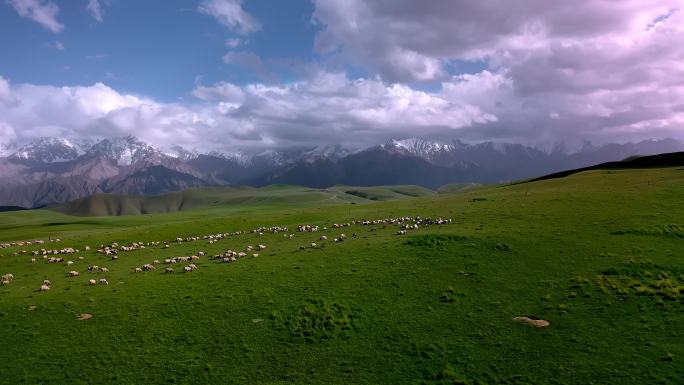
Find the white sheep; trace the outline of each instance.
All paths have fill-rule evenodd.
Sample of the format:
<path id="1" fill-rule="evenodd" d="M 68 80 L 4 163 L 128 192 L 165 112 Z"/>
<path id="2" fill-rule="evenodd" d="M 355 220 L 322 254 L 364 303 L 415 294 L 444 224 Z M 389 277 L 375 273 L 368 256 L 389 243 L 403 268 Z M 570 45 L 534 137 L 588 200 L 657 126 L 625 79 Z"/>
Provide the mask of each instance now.
<path id="1" fill-rule="evenodd" d="M 41 292 L 50 290 L 51 287 L 48 285 L 43 284 L 42 286 L 41 284 L 40 290 Z"/>
<path id="2" fill-rule="evenodd" d="M 96 285 L 97 283 L 98 282 L 94 279 L 90 279 L 89 281 L 89 285 Z"/>
<path id="3" fill-rule="evenodd" d="M 101 284 L 107 285 L 110 283 L 106 280 L 108 279 L 102 278 L 99 280 L 100 285 Z"/>

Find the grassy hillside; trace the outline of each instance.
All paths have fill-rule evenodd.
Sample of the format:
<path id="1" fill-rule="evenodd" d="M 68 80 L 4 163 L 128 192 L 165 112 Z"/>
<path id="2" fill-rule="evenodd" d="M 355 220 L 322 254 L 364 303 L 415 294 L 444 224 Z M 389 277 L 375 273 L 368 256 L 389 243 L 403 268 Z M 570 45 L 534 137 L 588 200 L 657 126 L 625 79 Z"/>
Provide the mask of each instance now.
<path id="1" fill-rule="evenodd" d="M 654 155 L 642 156 L 637 155 L 629 157 L 621 161 L 608 162 L 602 163 L 587 167 L 559 172 L 528 180 L 529 181 L 537 181 L 564 177 L 578 173 L 594 170 L 608 170 L 617 169 L 619 170 L 632 169 L 659 168 L 684 167 L 684 152 L 674 152 L 672 153 L 667 153 Z"/>
<path id="2" fill-rule="evenodd" d="M 137 216 L 78 218 L 47 210 L 0 213 L 0 242 L 58 236 L 62 242 L 0 249 L 0 274 L 13 273 L 14 281 L 0 288 L 0 330 L 4 330 L 0 361 L 1 382 L 10 384 L 185 383 L 220 384 L 444 384 L 448 383 L 569 384 L 607 383 L 618 384 L 677 383 L 684 377 L 684 309 L 681 302 L 684 285 L 684 170 L 671 169 L 589 171 L 562 178 L 509 186 L 482 188 L 464 192 L 352 205 L 341 199 L 338 204 L 286 201 L 279 204 L 217 205 L 178 212 Z M 92 247 L 111 242 L 157 241 L 276 225 L 289 227 L 293 235 L 247 233 L 211 244 L 203 240 L 121 253 L 116 261 L 93 250 L 66 256 L 76 264 L 30 262 L 31 255 L 19 253 L 47 247 Z M 195 272 L 164 274 L 165 263 L 155 271 L 134 274 L 134 268 L 154 260 L 205 252 L 211 255 L 230 249 L 239 251 L 257 243 L 268 246 L 255 257 L 224 264 L 202 256 Z M 452 224 L 420 227 L 398 236 L 396 225 L 382 224 L 331 230 L 332 223 L 406 215 L 452 217 Z M 535 316 L 551 322 L 546 329 L 527 328 L 512 321 L 515 316 Z M 313 234 L 295 232 L 301 223 L 329 227 Z M 89 264 L 109 267 L 109 273 L 88 273 Z M 106 277 L 111 284 L 88 286 L 87 279 Z M 50 292 L 37 292 L 44 278 L 53 282 Z M 330 241 L 342 233 L 349 235 L 344 243 Z M 69 270 L 80 271 L 80 278 L 67 278 Z M 337 195 L 348 186 L 335 186 L 333 195 Z M 86 312 L 92 319 L 77 320 Z M 321 234 L 329 237 L 322 248 Z M 363 194 L 383 195 L 358 189 Z"/>
<path id="3" fill-rule="evenodd" d="M 482 187 L 482 185 L 477 183 L 464 183 L 460 184 L 448 184 L 440 187 L 437 191 L 440 194 L 450 194 L 459 193 L 470 190 L 475 189 Z"/>
<path id="4" fill-rule="evenodd" d="M 417 186 L 396 186 L 362 187 L 337 186 L 330 189 L 315 189 L 304 187 L 284 185 L 271 185 L 260 188 L 243 186 L 190 189 L 156 196 L 149 196 L 98 194 L 70 202 L 53 208 L 54 211 L 74 216 L 116 216 L 174 212 L 212 206 L 230 206 L 237 210 L 244 210 L 249 208 L 269 206 L 285 206 L 351 203 L 362 203 L 370 201 L 402 199 L 410 197 L 434 195 L 432 190 Z"/>

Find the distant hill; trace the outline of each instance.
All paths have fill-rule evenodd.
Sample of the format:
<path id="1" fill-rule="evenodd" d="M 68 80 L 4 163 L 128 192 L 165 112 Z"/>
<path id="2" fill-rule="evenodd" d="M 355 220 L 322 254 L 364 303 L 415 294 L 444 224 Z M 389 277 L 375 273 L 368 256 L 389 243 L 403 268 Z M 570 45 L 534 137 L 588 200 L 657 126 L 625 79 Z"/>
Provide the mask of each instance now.
<path id="1" fill-rule="evenodd" d="M 259 188 L 245 186 L 235 187 L 221 187 L 190 189 L 154 196 L 132 195 L 98 194 L 75 200 L 50 209 L 64 214 L 78 216 L 117 216 L 177 212 L 201 207 L 222 206 L 233 206 L 246 209 L 251 207 L 275 205 L 292 206 L 318 204 L 361 203 L 373 201 L 397 200 L 412 197 L 434 195 L 434 191 L 418 186 L 387 186 L 371 187 L 337 186 L 327 189 L 314 189 L 305 187 L 286 185 L 272 185 Z"/>
<path id="2" fill-rule="evenodd" d="M 460 193 L 484 186 L 482 184 L 474 183 L 462 183 L 460 184 L 449 184 L 441 186 L 437 191 L 440 194 L 449 194 Z"/>
<path id="3" fill-rule="evenodd" d="M 521 182 L 524 183 L 552 179 L 561 178 L 581 172 L 595 170 L 626 169 L 660 168 L 671 167 L 677 167 L 684 166 L 684 152 L 669 153 L 645 156 L 632 156 L 622 161 L 612 162 L 607 162 L 595 165 L 551 174 Z"/>
<path id="4" fill-rule="evenodd" d="M 17 206 L 0 206 L 0 212 L 4 212 L 17 211 L 26 210 L 28 209 L 23 207 Z"/>

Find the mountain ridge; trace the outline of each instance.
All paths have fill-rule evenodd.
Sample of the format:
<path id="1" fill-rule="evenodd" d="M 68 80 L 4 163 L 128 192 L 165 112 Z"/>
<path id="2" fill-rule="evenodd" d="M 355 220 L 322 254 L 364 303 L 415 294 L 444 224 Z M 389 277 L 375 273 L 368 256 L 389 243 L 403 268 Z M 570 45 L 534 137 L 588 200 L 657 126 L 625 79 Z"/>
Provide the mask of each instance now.
<path id="1" fill-rule="evenodd" d="M 190 151 L 178 146 L 170 150 L 161 149 L 131 136 L 117 138 L 106 138 L 99 141 L 78 141 L 66 138 L 40 138 L 30 143 L 5 145 L 17 150 L 8 156 L 0 157 L 0 205 L 30 207 L 59 204 L 96 193 L 124 193 L 148 195 L 194 187 L 237 185 L 241 184 L 259 186 L 275 183 L 292 184 L 321 188 L 339 184 L 360 186 L 402 184 L 415 184 L 434 189 L 446 184 L 475 183 L 499 183 L 519 180 L 626 158 L 635 155 L 647 155 L 684 150 L 684 144 L 673 139 L 667 139 L 597 146 L 586 142 L 578 151 L 570 152 L 559 146 L 547 151 L 523 144 L 487 142 L 468 144 L 456 139 L 449 144 L 416 138 L 393 140 L 360 150 L 348 149 L 338 143 L 302 148 L 203 153 L 195 149 Z"/>

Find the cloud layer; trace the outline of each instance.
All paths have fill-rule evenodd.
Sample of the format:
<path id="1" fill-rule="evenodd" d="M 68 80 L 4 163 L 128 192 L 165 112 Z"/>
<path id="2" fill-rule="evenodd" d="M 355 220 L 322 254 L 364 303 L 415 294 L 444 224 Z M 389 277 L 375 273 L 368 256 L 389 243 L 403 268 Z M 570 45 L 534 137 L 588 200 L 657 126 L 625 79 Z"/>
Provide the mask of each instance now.
<path id="1" fill-rule="evenodd" d="M 223 56 L 223 63 L 254 73 L 260 82 L 239 85 L 224 81 L 189 89 L 190 101 L 164 104 L 149 97 L 121 93 L 101 83 L 85 87 L 58 87 L 11 83 L 0 76 L 0 133 L 20 139 L 51 135 L 71 136 L 134 135 L 161 145 L 177 144 L 204 149 L 238 149 L 336 143 L 359 146 L 414 136 L 439 139 L 498 140 L 529 142 L 590 139 L 604 142 L 667 136 L 684 139 L 684 29 L 682 1 L 584 0 L 551 3 L 545 0 L 520 0 L 513 8 L 507 0 L 417 2 L 410 0 L 314 0 L 313 22 L 319 27 L 313 49 L 322 57 L 321 65 L 311 65 L 306 75 L 295 81 L 280 82 L 270 66 L 251 50 L 231 51 Z M 213 17 L 234 33 L 245 35 L 261 30 L 261 23 L 243 10 L 240 0 L 201 0 L 198 11 Z M 48 0 L 11 0 L 20 15 L 34 19 L 55 33 L 61 30 Z M 369 75 L 353 79 L 343 70 L 349 66 L 364 68 Z M 243 37 L 226 40 L 229 49 L 245 45 Z M 476 68 L 467 74 L 459 68 Z"/>
<path id="2" fill-rule="evenodd" d="M 432 94 L 414 90 L 407 86 L 366 79 L 351 80 L 341 73 L 319 72 L 307 80 L 276 86 L 257 83 L 241 87 L 224 82 L 209 86 L 198 86 L 192 93 L 200 101 L 192 105 L 162 103 L 143 97 L 119 93 L 102 83 L 87 87 L 56 87 L 25 84 L 10 86 L 4 78 L 0 82 L 0 122 L 10 127 L 24 127 L 17 135 L 20 139 L 54 135 L 70 137 L 118 135 L 133 134 L 157 144 L 182 144 L 189 147 L 228 149 L 310 145 L 335 142 L 360 145 L 398 135 L 428 134 L 444 129 L 457 129 L 475 124 L 496 121 L 495 116 L 464 100 L 451 100 L 446 93 Z M 470 85 L 471 79 L 457 79 L 450 83 L 450 92 L 463 94 Z"/>

